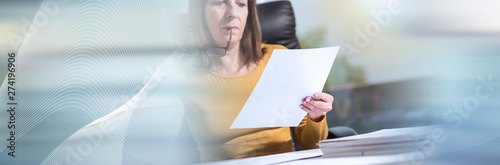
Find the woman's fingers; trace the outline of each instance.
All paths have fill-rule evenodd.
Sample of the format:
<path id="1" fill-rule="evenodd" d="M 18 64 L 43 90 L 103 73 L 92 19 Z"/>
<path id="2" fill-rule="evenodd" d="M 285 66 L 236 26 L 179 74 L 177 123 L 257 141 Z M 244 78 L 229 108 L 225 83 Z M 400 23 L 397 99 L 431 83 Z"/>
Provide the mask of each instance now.
<path id="1" fill-rule="evenodd" d="M 320 92 L 316 92 L 314 95 L 315 98 L 322 100 L 326 102 L 333 102 L 334 100 L 333 96 L 329 95 L 330 94 Z"/>
<path id="2" fill-rule="evenodd" d="M 326 112 L 315 110 L 313 109 L 315 108 L 311 109 L 311 107 L 303 104 L 299 106 L 301 107 L 300 108 L 310 114 L 314 114 L 319 116 L 324 115 L 326 115 Z"/>
<path id="3" fill-rule="evenodd" d="M 302 104 L 301 103 L 301 108 L 309 114 L 313 116 L 320 116 L 324 115 L 331 110 L 332 110 L 332 104 L 334 99 L 331 95 L 324 93 L 318 92 L 314 94 L 314 97 L 308 96 L 304 98 Z"/>
<path id="4" fill-rule="evenodd" d="M 305 109 L 304 108 L 309 111 L 305 111 L 311 114 L 318 115 L 318 116 L 325 115 L 329 110 L 330 109 L 325 109 L 319 108 L 313 105 L 307 103 L 303 103 L 301 106 L 305 107 L 301 109 Z"/>
<path id="5" fill-rule="evenodd" d="M 315 109 L 319 109 L 324 111 L 324 110 L 328 111 L 332 109 L 332 102 L 326 102 L 322 100 L 318 100 L 310 97 L 308 96 L 303 100 L 303 104 L 310 106 L 311 106 L 310 108 L 314 110 Z"/>
<path id="6" fill-rule="evenodd" d="M 313 99 L 312 98 L 310 99 L 306 98 L 303 102 L 303 104 L 309 107 L 310 109 L 315 110 L 321 110 L 326 109 L 328 108 L 324 101 Z"/>
<path id="7" fill-rule="evenodd" d="M 313 111 L 307 106 L 303 104 L 300 105 L 301 109 L 302 109 L 308 113 L 316 113 Z"/>
<path id="8" fill-rule="evenodd" d="M 307 101 L 303 101 L 301 105 L 301 107 L 305 107 L 303 109 L 305 108 L 312 112 L 318 113 L 316 111 L 318 108 L 310 104 L 309 105 Z"/>

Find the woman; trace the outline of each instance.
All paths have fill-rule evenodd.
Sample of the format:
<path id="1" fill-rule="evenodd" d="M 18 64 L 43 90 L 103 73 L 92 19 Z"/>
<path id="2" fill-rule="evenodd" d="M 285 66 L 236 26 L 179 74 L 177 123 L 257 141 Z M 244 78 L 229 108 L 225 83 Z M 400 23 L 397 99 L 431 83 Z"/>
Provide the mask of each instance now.
<path id="1" fill-rule="evenodd" d="M 273 49 L 287 49 L 279 45 L 261 44 L 261 36 L 260 27 L 257 15 L 255 0 L 190 0 L 189 14 L 191 23 L 193 27 L 194 41 L 197 46 L 203 50 L 200 60 L 201 66 L 196 72 L 191 73 L 189 80 L 192 84 L 193 93 L 189 93 L 185 95 L 186 106 L 189 124 L 191 128 L 200 153 L 201 161 L 212 161 L 272 154 L 295 151 L 289 127 L 273 128 L 233 129 L 229 128 L 250 95 L 265 67 L 269 59 Z M 326 139 L 328 133 L 325 115 L 331 108 L 333 97 L 328 94 L 319 92 L 313 97 L 307 96 L 300 105 L 301 109 L 308 113 L 298 127 L 294 128 L 298 140 L 305 149 L 317 148 L 316 142 Z"/>

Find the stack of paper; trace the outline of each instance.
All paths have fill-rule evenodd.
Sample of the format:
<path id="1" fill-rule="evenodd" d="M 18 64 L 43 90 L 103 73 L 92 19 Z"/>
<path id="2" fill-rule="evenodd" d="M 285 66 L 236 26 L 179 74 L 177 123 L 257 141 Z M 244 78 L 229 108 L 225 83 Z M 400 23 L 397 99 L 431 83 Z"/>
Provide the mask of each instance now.
<path id="1" fill-rule="evenodd" d="M 431 129 L 431 127 L 413 127 L 409 128 L 386 129 L 370 133 L 334 139 L 330 139 L 321 141 L 318 144 L 321 149 L 324 158 L 339 157 L 361 156 L 370 155 L 379 155 L 396 154 L 410 152 L 418 150 L 421 142 L 425 140 Z"/>

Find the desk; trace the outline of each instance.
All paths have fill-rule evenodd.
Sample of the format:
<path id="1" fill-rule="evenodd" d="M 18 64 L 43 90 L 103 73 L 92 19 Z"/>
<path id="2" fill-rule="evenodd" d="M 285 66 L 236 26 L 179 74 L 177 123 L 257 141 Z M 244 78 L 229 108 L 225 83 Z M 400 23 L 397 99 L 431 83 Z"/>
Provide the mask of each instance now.
<path id="1" fill-rule="evenodd" d="M 411 153 L 390 155 L 370 156 L 351 157 L 335 158 L 321 158 L 322 153 L 320 149 L 314 149 L 312 150 L 308 150 L 285 153 L 270 155 L 249 158 L 237 159 L 221 161 L 204 163 L 204 164 L 215 165 L 223 165 L 246 164 L 278 164 L 283 165 L 306 164 L 311 164 L 318 165 L 323 164 L 354 165 L 371 164 L 369 165 L 380 164 L 413 164 L 409 160 Z"/>

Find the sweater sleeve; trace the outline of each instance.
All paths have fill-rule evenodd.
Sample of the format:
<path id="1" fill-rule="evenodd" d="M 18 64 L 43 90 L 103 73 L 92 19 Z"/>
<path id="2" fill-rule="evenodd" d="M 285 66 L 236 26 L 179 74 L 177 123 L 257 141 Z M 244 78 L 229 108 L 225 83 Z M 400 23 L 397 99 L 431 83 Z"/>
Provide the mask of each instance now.
<path id="1" fill-rule="evenodd" d="M 321 121 L 317 122 L 311 120 L 309 116 L 307 114 L 297 127 L 294 128 L 295 134 L 299 142 L 304 149 L 313 149 L 318 148 L 317 143 L 322 140 L 326 139 L 328 135 L 328 128 L 326 120 L 326 116 L 323 116 Z"/>

